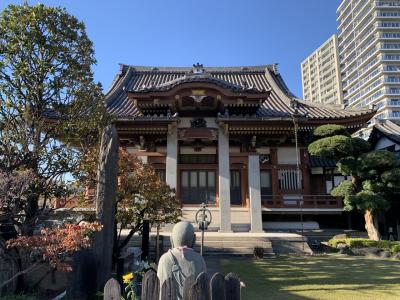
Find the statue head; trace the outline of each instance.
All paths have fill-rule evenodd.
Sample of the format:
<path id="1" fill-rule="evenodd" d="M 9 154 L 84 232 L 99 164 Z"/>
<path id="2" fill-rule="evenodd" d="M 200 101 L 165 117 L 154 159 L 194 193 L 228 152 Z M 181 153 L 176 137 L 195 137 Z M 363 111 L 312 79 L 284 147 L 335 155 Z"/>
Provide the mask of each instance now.
<path id="1" fill-rule="evenodd" d="M 192 224 L 188 222 L 182 221 L 174 225 L 171 236 L 171 244 L 173 248 L 176 247 L 181 247 L 186 246 L 190 248 L 192 248 L 194 245 L 196 237 L 195 238 L 194 228 Z"/>

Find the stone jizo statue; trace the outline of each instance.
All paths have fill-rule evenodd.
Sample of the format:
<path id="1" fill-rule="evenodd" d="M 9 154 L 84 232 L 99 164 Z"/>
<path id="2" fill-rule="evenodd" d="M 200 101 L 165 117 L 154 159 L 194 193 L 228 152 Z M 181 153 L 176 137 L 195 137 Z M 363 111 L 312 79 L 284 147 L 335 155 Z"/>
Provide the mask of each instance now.
<path id="1" fill-rule="evenodd" d="M 172 278 L 178 283 L 180 297 L 177 299 L 182 299 L 183 287 L 184 280 L 192 274 L 195 278 L 202 272 L 206 272 L 206 265 L 203 257 L 192 249 L 194 245 L 196 237 L 195 238 L 194 228 L 192 224 L 188 222 L 180 222 L 174 225 L 171 236 L 171 240 L 172 248 L 166 253 L 162 255 L 159 261 L 157 273 L 160 283 L 160 289 L 166 279 Z"/>

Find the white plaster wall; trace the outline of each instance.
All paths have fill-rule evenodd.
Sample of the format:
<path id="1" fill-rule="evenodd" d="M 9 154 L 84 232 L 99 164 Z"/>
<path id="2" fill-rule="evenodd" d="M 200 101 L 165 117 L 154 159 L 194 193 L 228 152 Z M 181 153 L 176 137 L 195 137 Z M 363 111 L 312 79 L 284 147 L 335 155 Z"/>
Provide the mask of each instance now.
<path id="1" fill-rule="evenodd" d="M 148 156 L 141 156 L 139 151 L 137 154 L 138 159 L 142 161 L 142 163 L 147 164 L 148 162 Z"/>
<path id="2" fill-rule="evenodd" d="M 167 147 L 163 146 L 156 146 L 156 152 L 162 153 L 166 153 L 167 151 Z"/>
<path id="3" fill-rule="evenodd" d="M 387 147 L 389 147 L 393 145 L 395 145 L 395 143 L 385 137 L 383 137 L 380 139 L 379 140 L 375 146 L 375 149 L 378 150 L 383 149 Z"/>
<path id="4" fill-rule="evenodd" d="M 311 174 L 316 175 L 322 175 L 323 173 L 323 168 L 321 167 L 315 167 L 311 168 Z"/>
<path id="5" fill-rule="evenodd" d="M 139 150 L 139 146 L 136 146 L 132 147 L 127 147 L 126 149 L 128 153 L 133 154 L 137 153 Z"/>
<path id="6" fill-rule="evenodd" d="M 146 155 L 140 155 L 142 154 L 146 154 L 146 151 L 142 150 L 139 149 L 139 146 L 134 146 L 136 147 L 128 147 L 126 148 L 127 152 L 131 154 L 135 154 L 144 164 L 148 163 L 148 156 Z"/>
<path id="7" fill-rule="evenodd" d="M 279 164 L 296 164 L 296 148 L 294 147 L 282 147 L 277 149 L 278 163 Z"/>
<path id="8" fill-rule="evenodd" d="M 232 153 L 240 153 L 240 146 L 232 146 L 229 148 L 229 152 Z"/>
<path id="9" fill-rule="evenodd" d="M 256 151 L 257 153 L 262 154 L 270 154 L 270 148 L 268 147 L 259 147 L 261 148 L 257 148 Z"/>

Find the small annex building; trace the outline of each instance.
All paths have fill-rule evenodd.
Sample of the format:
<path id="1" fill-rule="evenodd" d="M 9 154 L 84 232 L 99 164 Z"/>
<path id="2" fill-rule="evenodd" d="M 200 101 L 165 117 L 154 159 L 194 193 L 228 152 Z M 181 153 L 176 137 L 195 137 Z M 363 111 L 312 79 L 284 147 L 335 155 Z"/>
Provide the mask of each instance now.
<path id="1" fill-rule="evenodd" d="M 312 218 L 317 215 L 332 216 L 342 215 L 343 210 L 341 200 L 332 197 L 328 191 L 345 179 L 335 172 L 335 166 L 329 161 L 308 155 L 307 146 L 312 130 L 319 125 L 333 123 L 346 126 L 350 132 L 357 132 L 375 113 L 369 109 L 345 109 L 341 106 L 323 106 L 298 99 L 288 90 L 275 64 L 271 65 L 240 67 L 205 67 L 199 63 L 190 67 L 150 67 L 122 65 L 106 95 L 107 109 L 114 116 L 121 146 L 140 157 L 143 161 L 154 166 L 159 176 L 175 189 L 182 206 L 184 218 L 193 222 L 195 213 L 201 203 L 206 203 L 213 214 L 213 227 L 223 232 L 238 231 L 261 232 L 265 221 L 280 220 L 288 216 L 295 217 L 302 213 Z"/>
<path id="2" fill-rule="evenodd" d="M 375 123 L 372 127 L 368 140 L 375 150 L 386 150 L 392 152 L 396 155 L 398 164 L 400 164 L 400 126 L 397 124 L 389 120 L 376 119 Z M 378 217 L 379 225 L 379 229 L 382 235 L 388 237 L 391 232 L 396 234 L 399 240 L 400 226 L 400 204 L 398 200 L 399 195 L 396 194 L 389 198 L 390 204 L 390 209 L 380 213 Z"/>
<path id="3" fill-rule="evenodd" d="M 369 136 L 368 141 L 373 145 L 374 149 L 379 150 L 387 150 L 393 152 L 400 158 L 400 126 L 392 121 L 383 119 L 377 119 L 374 124 L 371 132 Z"/>

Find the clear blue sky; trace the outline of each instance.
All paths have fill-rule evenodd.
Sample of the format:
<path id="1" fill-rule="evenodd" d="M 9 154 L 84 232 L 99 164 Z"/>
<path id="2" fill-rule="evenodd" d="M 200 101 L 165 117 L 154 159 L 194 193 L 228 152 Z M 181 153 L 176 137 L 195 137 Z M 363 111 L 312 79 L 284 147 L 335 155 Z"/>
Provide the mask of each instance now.
<path id="1" fill-rule="evenodd" d="M 107 90 L 121 63 L 136 65 L 181 66 L 190 66 L 198 61 L 206 66 L 231 66 L 279 63 L 279 69 L 289 87 L 297 96 L 302 97 L 301 86 L 300 63 L 304 59 L 336 31 L 336 10 L 342 0 L 193 0 L 49 0 L 29 0 L 28 4 L 42 3 L 53 6 L 62 6 L 86 24 L 88 35 L 93 41 L 98 63 L 94 70 L 96 80 L 101 82 L 105 90 Z M 10 3 L 19 4 L 23 1 L 0 0 L 0 10 Z"/>

